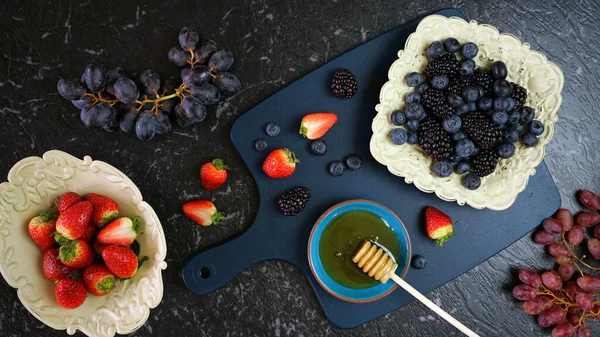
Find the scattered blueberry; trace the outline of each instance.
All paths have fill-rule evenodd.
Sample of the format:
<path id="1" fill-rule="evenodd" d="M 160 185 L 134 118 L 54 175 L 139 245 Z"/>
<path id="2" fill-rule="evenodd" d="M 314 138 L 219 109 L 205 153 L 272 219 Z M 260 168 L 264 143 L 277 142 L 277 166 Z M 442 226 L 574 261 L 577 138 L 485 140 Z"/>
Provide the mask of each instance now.
<path id="1" fill-rule="evenodd" d="M 422 118 L 424 114 L 424 108 L 421 104 L 415 103 L 411 103 L 406 106 L 405 111 L 406 118 L 410 120 L 418 120 Z"/>
<path id="2" fill-rule="evenodd" d="M 406 124 L 407 128 L 411 131 L 415 131 L 418 130 L 419 126 L 419 121 L 415 120 L 408 120 Z"/>
<path id="3" fill-rule="evenodd" d="M 437 89 L 445 89 L 449 84 L 449 79 L 447 75 L 446 75 L 440 74 L 442 75 L 435 75 L 431 81 L 433 87 Z"/>
<path id="4" fill-rule="evenodd" d="M 349 154 L 344 160 L 347 168 L 353 171 L 359 170 L 362 166 L 363 161 L 361 157 L 357 154 Z"/>
<path id="5" fill-rule="evenodd" d="M 520 122 L 524 124 L 529 123 L 534 120 L 535 116 L 535 111 L 532 107 L 526 106 L 521 109 L 520 114 Z"/>
<path id="6" fill-rule="evenodd" d="M 512 128 L 511 129 L 505 130 L 503 133 L 503 137 L 505 141 L 512 143 L 516 142 L 519 138 L 519 133 L 516 129 Z"/>
<path id="7" fill-rule="evenodd" d="M 262 139 L 257 139 L 254 143 L 254 147 L 256 151 L 262 152 L 263 151 L 267 148 L 268 144 L 266 140 Z"/>
<path id="8" fill-rule="evenodd" d="M 491 64 L 491 73 L 493 78 L 496 79 L 504 80 L 507 76 L 507 68 L 504 62 L 500 61 L 497 61 Z"/>
<path id="9" fill-rule="evenodd" d="M 460 65 L 459 71 L 460 75 L 465 76 L 470 76 L 474 75 L 475 65 L 476 67 L 475 62 L 471 59 L 467 59 L 463 61 L 462 61 Z"/>
<path id="10" fill-rule="evenodd" d="M 499 97 L 493 100 L 493 108 L 498 111 L 507 111 L 508 105 L 509 105 L 508 100 L 508 98 L 504 97 Z"/>
<path id="11" fill-rule="evenodd" d="M 446 39 L 444 42 L 444 47 L 447 52 L 451 53 L 455 53 L 459 51 L 461 46 L 460 45 L 459 41 L 455 38 L 451 38 L 453 37 Z"/>
<path id="12" fill-rule="evenodd" d="M 468 104 L 463 104 L 463 105 L 454 109 L 454 113 L 459 116 L 470 111 L 470 108 Z"/>
<path id="13" fill-rule="evenodd" d="M 267 124 L 266 129 L 266 131 L 267 135 L 272 136 L 278 136 L 281 130 L 280 126 L 276 123 L 270 122 L 272 123 Z"/>
<path id="14" fill-rule="evenodd" d="M 493 100 L 492 98 L 487 96 L 483 96 L 478 100 L 477 105 L 480 110 L 482 110 L 486 111 L 491 109 L 493 105 Z"/>
<path id="15" fill-rule="evenodd" d="M 499 157 L 504 158 L 509 158 L 514 155 L 515 151 L 515 145 L 512 143 L 504 143 L 500 145 L 499 145 L 497 149 L 497 153 Z"/>
<path id="16" fill-rule="evenodd" d="M 459 116 L 454 115 L 454 116 L 444 120 L 443 123 L 443 127 L 446 132 L 450 133 L 454 133 L 458 132 L 461 128 L 462 126 L 462 122 Z"/>
<path id="17" fill-rule="evenodd" d="M 495 123 L 499 125 L 502 125 L 506 123 L 508 119 L 508 114 L 504 111 L 497 111 L 492 115 L 492 119 L 494 122 Z"/>
<path id="18" fill-rule="evenodd" d="M 407 143 L 412 144 L 417 144 L 419 140 L 418 137 L 418 132 L 416 131 L 409 131 L 408 134 L 407 139 Z"/>
<path id="19" fill-rule="evenodd" d="M 462 89 L 461 93 L 463 98 L 466 102 L 476 102 L 479 97 L 479 94 L 478 89 L 472 86 L 467 86 Z"/>
<path id="20" fill-rule="evenodd" d="M 470 165 L 468 161 L 464 160 L 459 162 L 458 163 L 456 167 L 456 173 L 461 174 L 463 174 L 469 171 L 470 169 Z"/>
<path id="21" fill-rule="evenodd" d="M 534 120 L 528 124 L 528 128 L 529 132 L 537 136 L 541 135 L 544 131 L 544 125 L 540 121 Z"/>
<path id="22" fill-rule="evenodd" d="M 451 161 L 443 159 L 442 160 L 438 160 L 433 166 L 433 170 L 435 174 L 439 177 L 444 178 L 449 176 L 452 174 L 453 168 Z"/>
<path id="23" fill-rule="evenodd" d="M 322 139 L 316 139 L 311 142 L 311 146 L 310 149 L 313 154 L 317 155 L 321 155 L 325 154 L 327 150 L 327 146 L 326 142 Z"/>
<path id="24" fill-rule="evenodd" d="M 464 103 L 464 101 L 461 95 L 451 93 L 447 96 L 447 100 L 449 104 L 453 107 L 459 107 L 463 105 Z"/>
<path id="25" fill-rule="evenodd" d="M 424 269 L 426 267 L 427 261 L 423 256 L 419 255 L 415 255 L 412 259 L 412 267 L 418 270 Z"/>
<path id="26" fill-rule="evenodd" d="M 400 126 L 406 123 L 406 116 L 403 111 L 399 110 L 396 110 L 392 112 L 390 117 L 392 124 L 397 125 L 395 126 Z"/>
<path id="27" fill-rule="evenodd" d="M 517 111 L 512 111 L 512 112 L 508 114 L 508 119 L 507 123 L 511 125 L 514 125 L 519 123 L 520 117 L 520 113 Z"/>
<path id="28" fill-rule="evenodd" d="M 463 131 L 461 130 L 453 134 L 452 135 L 452 139 L 456 142 L 461 141 L 459 140 L 465 139 L 467 138 L 467 134 Z"/>
<path id="29" fill-rule="evenodd" d="M 467 59 L 471 59 L 475 58 L 478 53 L 478 48 L 476 44 L 471 42 L 467 42 L 469 43 L 465 43 L 462 47 L 462 53 L 463 57 Z"/>
<path id="30" fill-rule="evenodd" d="M 483 87 L 480 85 L 474 87 L 478 88 L 477 89 L 479 94 L 479 98 L 481 98 L 486 95 L 486 91 L 485 91 L 484 87 Z"/>
<path id="31" fill-rule="evenodd" d="M 340 161 L 332 161 L 329 165 L 328 170 L 329 168 L 329 173 L 335 177 L 340 176 L 344 173 L 345 169 L 345 168 L 344 164 Z"/>
<path id="32" fill-rule="evenodd" d="M 416 72 L 411 72 L 413 73 L 408 74 L 406 78 L 406 82 L 409 87 L 415 87 L 419 85 L 422 81 L 422 77 L 420 73 Z"/>
<path id="33" fill-rule="evenodd" d="M 507 105 L 506 111 L 513 111 L 516 105 L 516 104 L 515 100 L 511 97 L 508 97 L 507 99 L 506 97 Z"/>
<path id="34" fill-rule="evenodd" d="M 415 103 L 421 103 L 421 94 L 420 94 L 417 92 L 412 92 L 408 94 L 407 95 L 405 100 L 406 102 L 406 104 Z"/>
<path id="35" fill-rule="evenodd" d="M 480 187 L 481 183 L 481 179 L 478 175 L 474 173 L 470 173 L 463 178 L 463 182 L 466 188 L 470 190 L 476 190 Z"/>
<path id="36" fill-rule="evenodd" d="M 416 89 L 417 92 L 422 95 L 425 91 L 431 88 L 431 84 L 429 82 L 425 81 L 417 86 Z"/>
<path id="37" fill-rule="evenodd" d="M 467 104 L 467 107 L 469 112 L 473 112 L 477 110 L 477 104 L 475 102 L 471 102 Z"/>
<path id="38" fill-rule="evenodd" d="M 390 133 L 391 142 L 397 145 L 401 145 L 404 144 L 407 140 L 407 134 L 405 130 L 401 128 L 395 128 L 397 129 L 393 129 Z"/>
<path id="39" fill-rule="evenodd" d="M 473 142 L 469 139 L 463 139 L 459 141 L 458 141 L 455 147 L 455 150 L 456 154 L 463 158 L 467 158 L 473 155 L 473 154 L 475 147 Z"/>
<path id="40" fill-rule="evenodd" d="M 498 96 L 503 97 L 507 97 L 511 95 L 512 91 L 512 87 L 510 83 L 508 81 L 504 80 L 495 80 L 493 84 L 493 90 L 495 95 Z"/>
<path id="41" fill-rule="evenodd" d="M 521 138 L 522 143 L 526 146 L 529 147 L 534 147 L 538 142 L 537 136 L 535 134 L 531 133 L 525 133 Z"/>
<path id="42" fill-rule="evenodd" d="M 444 47 L 441 41 L 435 41 L 427 48 L 426 52 L 427 56 L 432 59 L 436 59 L 440 57 L 442 55 L 444 51 Z"/>

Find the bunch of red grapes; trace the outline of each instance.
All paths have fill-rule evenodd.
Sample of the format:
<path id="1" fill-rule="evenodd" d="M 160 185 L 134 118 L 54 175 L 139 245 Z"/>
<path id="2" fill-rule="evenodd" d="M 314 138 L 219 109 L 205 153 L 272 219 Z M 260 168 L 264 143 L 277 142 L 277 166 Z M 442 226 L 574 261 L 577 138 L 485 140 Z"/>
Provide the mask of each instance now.
<path id="1" fill-rule="evenodd" d="M 593 211 L 581 212 L 574 217 L 568 209 L 559 209 L 554 218 L 546 219 L 543 223 L 543 228 L 535 233 L 533 238 L 536 243 L 547 246 L 548 253 L 553 256 L 558 264 L 557 269 L 544 271 L 541 275 L 529 269 L 520 269 L 518 278 L 525 284 L 517 285 L 513 290 L 514 297 L 525 302 L 522 305 L 522 310 L 531 315 L 537 315 L 538 324 L 545 328 L 556 324 L 552 332 L 552 337 L 573 337 L 576 332 L 576 337 L 592 337 L 592 330 L 585 323 L 590 320 L 600 319 L 600 278 L 589 274 L 600 270 L 586 262 L 586 255 L 579 256 L 577 252 L 585 247 L 577 247 L 584 242 L 588 252 L 594 260 L 600 260 L 600 214 L 596 211 L 600 210 L 600 197 L 592 192 L 583 190 L 578 193 L 579 200 L 583 206 Z"/>

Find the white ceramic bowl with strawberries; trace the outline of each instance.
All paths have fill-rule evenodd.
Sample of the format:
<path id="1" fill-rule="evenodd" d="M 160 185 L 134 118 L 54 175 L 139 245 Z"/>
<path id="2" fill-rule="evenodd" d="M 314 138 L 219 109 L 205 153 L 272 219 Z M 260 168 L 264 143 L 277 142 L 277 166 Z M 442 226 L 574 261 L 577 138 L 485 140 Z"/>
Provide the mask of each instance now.
<path id="1" fill-rule="evenodd" d="M 117 169 L 103 162 L 93 161 L 88 155 L 82 160 L 60 151 L 48 151 L 41 157 L 25 158 L 13 166 L 8 175 L 8 182 L 0 184 L 0 254 L 0 271 L 8 284 L 17 289 L 18 298 L 31 314 L 50 327 L 72 334 L 78 329 L 89 336 L 112 336 L 116 333 L 123 334 L 131 333 L 143 325 L 148 318 L 150 309 L 155 307 L 160 303 L 163 294 L 162 273 L 165 268 L 166 244 L 164 235 L 159 219 L 151 207 L 143 200 L 140 192 L 133 182 Z M 62 308 L 55 299 L 55 283 L 46 278 L 42 270 L 43 253 L 30 236 L 27 225 L 31 219 L 45 210 L 56 207 L 60 197 L 70 191 L 84 196 L 90 193 L 96 193 L 109 197 L 118 204 L 121 216 L 141 219 L 143 235 L 136 237 L 141 249 L 139 256 L 145 256 L 149 258 L 129 280 L 117 282 L 115 288 L 106 296 L 95 296 L 88 292 L 84 303 L 75 309 Z"/>

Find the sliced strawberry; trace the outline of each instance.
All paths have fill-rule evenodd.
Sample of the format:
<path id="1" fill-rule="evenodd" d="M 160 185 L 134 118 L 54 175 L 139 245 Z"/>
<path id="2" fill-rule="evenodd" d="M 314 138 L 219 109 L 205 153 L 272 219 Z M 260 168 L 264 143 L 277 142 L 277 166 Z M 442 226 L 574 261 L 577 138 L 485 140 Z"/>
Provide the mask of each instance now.
<path id="1" fill-rule="evenodd" d="M 56 231 L 67 239 L 72 240 L 80 238 L 84 233 L 88 225 L 92 211 L 92 204 L 87 201 L 82 201 L 68 208 L 60 214 L 56 222 Z"/>
<path id="2" fill-rule="evenodd" d="M 317 139 L 323 137 L 332 126 L 337 122 L 338 118 L 335 113 L 325 112 L 318 113 L 309 114 L 303 117 L 299 133 L 305 137 L 312 140 Z"/>
<path id="3" fill-rule="evenodd" d="M 129 248 L 125 246 L 115 245 L 109 245 L 102 252 L 102 257 L 110 271 L 116 276 L 120 278 L 129 278 L 134 275 L 138 267 L 138 259 L 134 252 Z"/>
<path id="4" fill-rule="evenodd" d="M 56 218 L 54 214 L 50 211 L 46 211 L 41 214 L 31 219 L 28 225 L 28 229 L 29 233 L 33 240 L 38 246 L 44 252 L 51 248 L 55 247 L 56 243 L 52 236 L 56 229 Z"/>
<path id="5" fill-rule="evenodd" d="M 183 211 L 186 216 L 202 226 L 209 226 L 213 224 L 219 224 L 224 218 L 224 214 L 217 211 L 216 207 L 211 201 L 205 200 L 198 200 L 194 201 L 188 202 L 183 205 Z"/>
<path id="6" fill-rule="evenodd" d="M 452 221 L 449 216 L 448 216 L 434 207 L 430 206 L 426 208 L 425 214 L 426 228 L 427 233 L 430 238 L 435 240 L 440 245 L 441 245 L 454 235 Z"/>
<path id="7" fill-rule="evenodd" d="M 140 223 L 139 219 L 135 218 L 133 220 L 127 217 L 121 217 L 109 223 L 109 224 L 102 228 L 97 237 L 98 241 L 103 244 L 116 245 L 128 245 L 133 243 L 139 233 L 140 227 Z"/>
<path id="8" fill-rule="evenodd" d="M 76 268 L 82 268 L 92 264 L 94 262 L 95 256 L 94 252 L 87 242 L 79 240 L 75 240 L 68 243 L 60 247 L 59 256 L 60 261 L 65 265 L 69 267 Z"/>
<path id="9" fill-rule="evenodd" d="M 83 272 L 83 280 L 85 288 L 91 293 L 96 296 L 103 296 L 111 292 L 115 285 L 115 275 L 104 265 L 99 264 L 95 264 L 87 267 Z"/>
<path id="10" fill-rule="evenodd" d="M 109 198 L 105 196 L 93 193 L 89 193 L 91 194 L 86 195 L 85 199 L 93 204 L 93 212 L 90 221 L 93 224 L 101 227 L 113 220 L 119 217 L 119 208 L 116 202 Z"/>
<path id="11" fill-rule="evenodd" d="M 78 194 L 73 192 L 68 192 L 61 196 L 61 197 L 58 204 L 58 211 L 59 213 L 63 213 L 66 209 L 73 205 L 74 205 L 79 202 L 82 201 L 82 197 Z"/>
<path id="12" fill-rule="evenodd" d="M 48 279 L 53 281 L 63 279 L 68 277 L 74 273 L 77 270 L 66 266 L 58 260 L 59 250 L 55 248 L 51 248 L 45 252 L 42 263 L 42 267 L 44 274 Z"/>

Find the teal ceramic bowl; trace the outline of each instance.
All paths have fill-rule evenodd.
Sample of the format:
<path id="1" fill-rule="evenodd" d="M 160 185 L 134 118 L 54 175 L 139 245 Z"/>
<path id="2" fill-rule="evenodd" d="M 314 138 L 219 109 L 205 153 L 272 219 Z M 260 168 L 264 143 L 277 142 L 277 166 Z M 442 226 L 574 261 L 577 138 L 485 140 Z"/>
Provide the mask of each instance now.
<path id="1" fill-rule="evenodd" d="M 393 281 L 389 281 L 385 284 L 381 283 L 368 288 L 360 289 L 356 289 L 343 286 L 332 279 L 326 272 L 322 264 L 319 249 L 319 245 L 323 232 L 333 219 L 342 214 L 351 211 L 366 211 L 374 214 L 378 216 L 395 232 L 401 251 L 401 259 L 397 261 L 398 265 L 396 274 L 402 277 L 406 275 L 410 263 L 411 249 L 409 235 L 402 221 L 388 208 L 378 203 L 367 200 L 350 200 L 338 204 L 332 207 L 323 214 L 317 221 L 314 226 L 310 235 L 308 246 L 308 258 L 311 269 L 316 279 L 323 288 L 332 295 L 342 300 L 355 303 L 365 303 L 375 301 L 384 297 L 393 291 L 397 286 Z"/>

